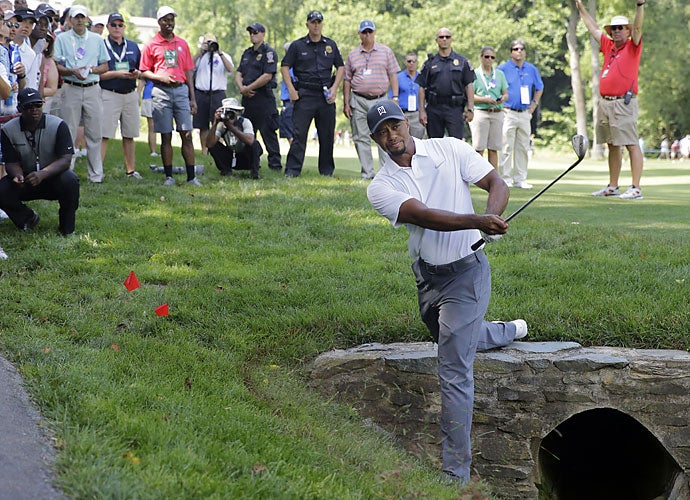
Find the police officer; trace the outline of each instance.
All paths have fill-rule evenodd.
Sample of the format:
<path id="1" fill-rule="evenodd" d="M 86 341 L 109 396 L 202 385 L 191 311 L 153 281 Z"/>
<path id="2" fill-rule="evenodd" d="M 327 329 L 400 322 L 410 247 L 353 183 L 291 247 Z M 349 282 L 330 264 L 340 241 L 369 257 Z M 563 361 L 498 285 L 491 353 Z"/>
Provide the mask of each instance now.
<path id="1" fill-rule="evenodd" d="M 307 16 L 308 35 L 293 41 L 281 63 L 281 73 L 290 95 L 290 100 L 294 103 L 293 120 L 295 133 L 286 162 L 285 174 L 288 178 L 300 175 L 304 160 L 309 127 L 313 118 L 316 126 L 319 142 L 318 170 L 321 175 L 332 176 L 335 168 L 333 153 L 336 110 L 335 103 L 338 88 L 344 76 L 344 63 L 336 42 L 321 35 L 323 16 L 320 11 L 311 11 Z M 289 73 L 291 67 L 297 80 L 294 84 Z M 335 76 L 332 75 L 332 68 L 336 68 Z"/>
<path id="2" fill-rule="evenodd" d="M 242 104 L 245 108 L 244 117 L 251 121 L 255 130 L 260 133 L 268 154 L 268 167 L 274 170 L 282 170 L 279 142 L 276 133 L 279 123 L 279 117 L 273 89 L 277 87 L 276 75 L 277 67 L 277 52 L 264 41 L 266 28 L 260 23 L 256 22 L 246 28 L 249 34 L 252 45 L 244 51 L 241 57 L 241 61 L 235 76 L 236 83 L 242 96 Z"/>
<path id="3" fill-rule="evenodd" d="M 434 55 L 430 54 L 417 80 L 420 86 L 419 91 L 419 111 L 420 121 L 427 129 L 428 137 L 433 138 L 443 137 L 446 130 L 449 136 L 464 139 L 464 123 L 466 119 L 469 123 L 474 115 L 474 99 L 473 82 L 475 78 L 475 74 L 467 58 L 453 51 L 451 47 L 452 37 L 449 28 L 440 28 L 437 33 L 436 39 L 439 49 L 438 53 Z"/>

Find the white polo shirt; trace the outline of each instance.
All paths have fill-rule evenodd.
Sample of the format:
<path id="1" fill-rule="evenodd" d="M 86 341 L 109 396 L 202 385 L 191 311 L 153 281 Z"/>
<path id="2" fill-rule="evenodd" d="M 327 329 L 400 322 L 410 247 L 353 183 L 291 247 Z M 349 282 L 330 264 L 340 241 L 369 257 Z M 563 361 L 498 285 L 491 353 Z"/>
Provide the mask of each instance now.
<path id="1" fill-rule="evenodd" d="M 378 213 L 390 220 L 394 227 L 401 226 L 397 221 L 400 206 L 409 199 L 415 198 L 430 208 L 449 211 L 460 214 L 474 214 L 470 192 L 470 185 L 479 181 L 493 169 L 492 165 L 477 153 L 466 143 L 451 136 L 440 139 L 421 140 L 414 138 L 416 152 L 411 161 L 411 168 L 400 167 L 386 155 L 384 163 L 367 190 L 368 199 Z M 427 229 L 411 224 L 404 224 L 409 232 L 408 246 L 410 256 L 414 259 L 421 257 L 425 262 L 436 265 L 453 262 L 473 253 L 471 247 L 481 236 L 479 230 L 439 231 Z"/>

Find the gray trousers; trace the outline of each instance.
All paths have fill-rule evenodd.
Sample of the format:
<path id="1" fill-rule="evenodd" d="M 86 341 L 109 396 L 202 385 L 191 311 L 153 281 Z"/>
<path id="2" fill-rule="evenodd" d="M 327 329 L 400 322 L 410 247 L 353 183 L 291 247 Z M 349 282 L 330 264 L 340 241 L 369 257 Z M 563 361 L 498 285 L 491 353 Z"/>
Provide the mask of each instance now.
<path id="1" fill-rule="evenodd" d="M 361 165 L 361 176 L 368 179 L 373 178 L 375 173 L 372 150 L 372 141 L 367 121 L 367 114 L 370 107 L 385 99 L 386 96 L 376 100 L 370 100 L 356 94 L 352 91 L 350 101 L 352 113 L 351 123 L 352 129 L 352 137 Z M 379 164 L 383 165 L 383 151 L 379 147 Z"/>
<path id="2" fill-rule="evenodd" d="M 470 441 L 474 396 L 473 362 L 476 351 L 504 346 L 515 340 L 516 328 L 512 323 L 493 323 L 483 320 L 490 300 L 491 286 L 490 268 L 486 254 L 481 250 L 462 259 L 446 265 L 434 266 L 417 259 L 412 266 L 417 281 L 419 307 L 422 319 L 429 329 L 432 336 L 438 344 L 438 374 L 440 383 L 442 406 L 440 425 L 441 430 L 443 471 L 462 480 L 469 480 L 471 460 L 471 445 Z"/>

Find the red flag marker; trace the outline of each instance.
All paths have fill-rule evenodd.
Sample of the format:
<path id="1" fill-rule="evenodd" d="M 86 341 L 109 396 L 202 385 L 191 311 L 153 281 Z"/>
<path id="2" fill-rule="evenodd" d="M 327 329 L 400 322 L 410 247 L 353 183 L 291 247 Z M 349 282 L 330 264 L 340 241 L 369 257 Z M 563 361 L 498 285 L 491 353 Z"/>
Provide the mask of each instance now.
<path id="1" fill-rule="evenodd" d="M 129 292 L 133 291 L 141 286 L 139 281 L 137 277 L 134 272 L 135 271 L 130 271 L 129 275 L 128 275 L 123 284 Z"/>
<path id="2" fill-rule="evenodd" d="M 155 311 L 157 315 L 157 316 L 161 317 L 162 316 L 168 316 L 169 312 L 168 305 L 169 304 L 165 303 L 156 308 Z"/>

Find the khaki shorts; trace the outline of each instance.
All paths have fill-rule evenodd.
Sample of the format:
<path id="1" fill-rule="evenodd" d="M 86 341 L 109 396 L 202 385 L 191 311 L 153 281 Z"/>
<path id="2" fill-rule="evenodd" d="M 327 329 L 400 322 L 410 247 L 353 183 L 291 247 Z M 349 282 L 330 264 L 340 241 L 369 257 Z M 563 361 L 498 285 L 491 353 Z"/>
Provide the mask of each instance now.
<path id="1" fill-rule="evenodd" d="M 141 102 L 141 111 L 140 113 L 142 117 L 151 118 L 153 117 L 153 107 L 152 98 L 147 98 L 149 99 L 142 99 Z"/>
<path id="2" fill-rule="evenodd" d="M 502 111 L 496 112 L 491 112 L 476 108 L 472 121 L 469 123 L 472 136 L 472 142 L 473 146 L 476 151 L 483 151 L 486 149 L 498 151 L 502 150 L 503 135 L 502 130 L 503 126 L 504 114 Z"/>
<path id="3" fill-rule="evenodd" d="M 136 90 L 126 94 L 121 94 L 105 89 L 101 89 L 102 109 L 102 136 L 105 138 L 114 138 L 117 130 L 118 122 L 120 125 L 120 131 L 123 138 L 132 138 L 139 137 L 140 120 L 139 113 L 139 96 Z"/>
<path id="4" fill-rule="evenodd" d="M 598 120 L 596 128 L 596 134 L 598 143 L 605 143 L 617 146 L 638 145 L 638 140 L 637 124 L 638 116 L 638 105 L 637 98 L 633 97 L 630 103 L 626 105 L 623 99 L 607 100 L 602 97 L 599 102 L 598 111 Z"/>

